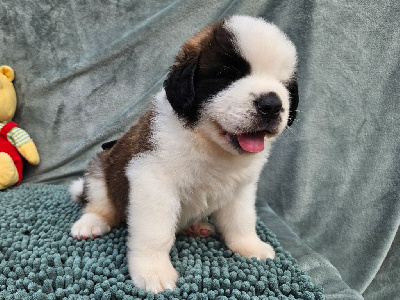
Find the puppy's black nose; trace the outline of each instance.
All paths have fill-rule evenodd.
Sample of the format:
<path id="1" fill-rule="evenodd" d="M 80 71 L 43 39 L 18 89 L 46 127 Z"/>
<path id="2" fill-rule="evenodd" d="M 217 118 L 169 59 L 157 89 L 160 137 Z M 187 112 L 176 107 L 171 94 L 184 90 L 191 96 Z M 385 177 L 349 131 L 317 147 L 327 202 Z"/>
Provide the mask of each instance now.
<path id="1" fill-rule="evenodd" d="M 258 97 L 255 102 L 256 107 L 259 112 L 263 115 L 270 118 L 277 117 L 279 114 L 282 108 L 282 104 L 277 94 L 273 93 L 269 93 L 267 94 L 263 94 Z"/>

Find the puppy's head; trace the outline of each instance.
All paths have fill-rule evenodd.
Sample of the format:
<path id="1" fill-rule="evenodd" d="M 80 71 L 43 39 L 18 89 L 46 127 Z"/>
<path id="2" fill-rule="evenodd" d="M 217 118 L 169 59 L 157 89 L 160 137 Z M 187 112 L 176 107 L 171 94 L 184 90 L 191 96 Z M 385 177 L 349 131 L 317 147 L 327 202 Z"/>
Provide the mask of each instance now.
<path id="1" fill-rule="evenodd" d="M 286 126 L 290 126 L 295 119 L 298 101 L 297 84 L 295 73 L 297 60 L 295 47 L 283 33 L 276 26 L 258 18 L 243 16 L 234 16 L 209 26 L 194 36 L 183 45 L 164 83 L 167 98 L 178 117 L 189 127 L 202 129 L 210 139 L 226 150 L 233 153 L 260 152 L 264 149 L 264 141 L 280 134 Z"/>

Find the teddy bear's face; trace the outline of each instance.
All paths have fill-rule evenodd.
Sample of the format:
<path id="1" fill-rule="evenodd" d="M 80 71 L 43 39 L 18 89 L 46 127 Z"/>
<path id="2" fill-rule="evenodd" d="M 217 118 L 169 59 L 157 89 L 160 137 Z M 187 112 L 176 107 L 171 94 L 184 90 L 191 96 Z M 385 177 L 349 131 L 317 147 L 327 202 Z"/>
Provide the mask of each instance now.
<path id="1" fill-rule="evenodd" d="M 14 76 L 14 71 L 10 67 L 6 66 L 1 66 L 0 69 L 0 121 L 11 121 L 15 113 L 16 109 L 16 95 L 14 87 L 12 83 Z"/>

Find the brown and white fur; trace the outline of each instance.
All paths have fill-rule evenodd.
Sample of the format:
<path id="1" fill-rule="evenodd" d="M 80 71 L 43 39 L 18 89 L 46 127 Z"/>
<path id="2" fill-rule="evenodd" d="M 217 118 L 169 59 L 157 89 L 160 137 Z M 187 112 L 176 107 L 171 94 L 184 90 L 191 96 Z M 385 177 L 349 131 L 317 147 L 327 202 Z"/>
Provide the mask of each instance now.
<path id="1" fill-rule="evenodd" d="M 86 203 L 82 216 L 72 227 L 71 234 L 77 238 L 93 238 L 105 234 L 122 222 L 127 221 L 129 235 L 127 243 L 129 269 L 134 285 L 155 293 L 174 288 L 179 275 L 170 262 L 169 253 L 174 242 L 176 233 L 202 221 L 206 216 L 211 216 L 228 247 L 233 251 L 245 256 L 263 259 L 276 257 L 273 248 L 260 240 L 255 231 L 256 219 L 255 203 L 257 183 L 261 170 L 267 160 L 272 141 L 295 119 L 298 99 L 295 72 L 297 60 L 295 47 L 277 27 L 258 18 L 242 16 L 234 16 L 209 26 L 194 36 L 184 44 L 164 83 L 164 88 L 156 95 L 152 108 L 111 148 L 102 152 L 90 163 L 84 178 L 74 182 L 70 190 L 74 199 L 81 198 Z"/>

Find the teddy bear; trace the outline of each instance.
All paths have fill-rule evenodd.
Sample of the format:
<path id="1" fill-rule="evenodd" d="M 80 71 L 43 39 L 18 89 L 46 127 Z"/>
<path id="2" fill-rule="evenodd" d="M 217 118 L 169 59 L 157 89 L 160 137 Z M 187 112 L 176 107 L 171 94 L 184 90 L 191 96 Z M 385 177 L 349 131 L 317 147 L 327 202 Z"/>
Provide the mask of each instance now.
<path id="1" fill-rule="evenodd" d="M 0 66 L 0 190 L 19 185 L 22 179 L 23 162 L 20 155 L 22 155 L 27 161 L 33 165 L 39 165 L 40 159 L 36 146 L 26 131 L 18 127 L 17 123 L 11 122 L 16 110 L 17 102 L 16 93 L 12 82 L 14 78 L 14 71 L 11 67 L 3 65 L 4 66 Z"/>

